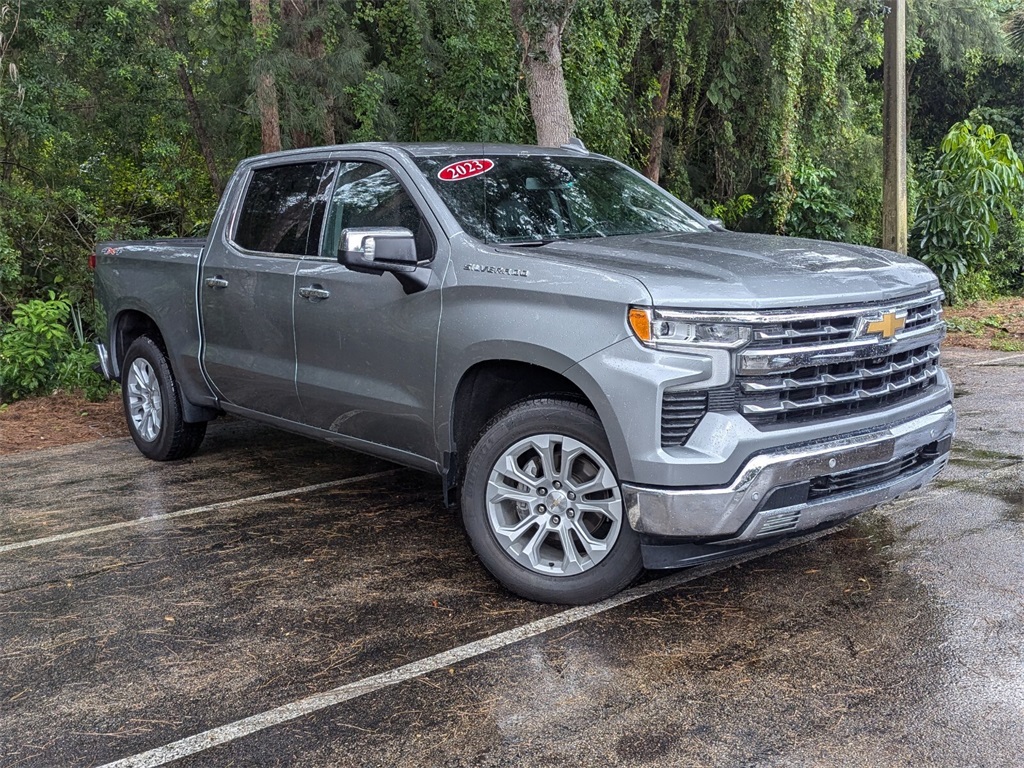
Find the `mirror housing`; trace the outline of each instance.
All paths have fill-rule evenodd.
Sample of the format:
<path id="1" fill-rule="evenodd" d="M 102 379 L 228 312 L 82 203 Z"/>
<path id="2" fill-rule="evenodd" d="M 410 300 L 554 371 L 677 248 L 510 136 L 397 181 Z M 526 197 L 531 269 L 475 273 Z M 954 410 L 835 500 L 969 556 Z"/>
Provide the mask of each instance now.
<path id="1" fill-rule="evenodd" d="M 417 267 L 417 257 L 415 240 L 412 232 L 403 227 L 379 227 L 375 228 L 350 228 L 342 231 L 338 259 L 339 263 L 354 271 L 376 274 L 386 272 L 414 272 Z"/>
<path id="2" fill-rule="evenodd" d="M 415 238 L 410 230 L 400 227 L 377 227 L 373 228 L 350 228 L 342 231 L 338 257 L 338 262 L 352 271 L 378 275 L 388 271 L 395 275 L 407 295 L 424 290 L 429 283 L 430 269 L 419 266 Z"/>

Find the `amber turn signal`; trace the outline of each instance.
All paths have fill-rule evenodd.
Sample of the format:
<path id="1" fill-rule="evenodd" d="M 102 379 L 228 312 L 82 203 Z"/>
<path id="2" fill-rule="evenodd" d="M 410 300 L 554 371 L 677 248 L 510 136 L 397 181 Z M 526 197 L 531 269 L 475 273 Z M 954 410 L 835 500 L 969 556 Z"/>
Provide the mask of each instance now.
<path id="1" fill-rule="evenodd" d="M 651 318 L 649 310 L 641 308 L 630 308 L 628 316 L 629 324 L 634 333 L 640 341 L 647 343 L 651 342 L 652 338 Z"/>

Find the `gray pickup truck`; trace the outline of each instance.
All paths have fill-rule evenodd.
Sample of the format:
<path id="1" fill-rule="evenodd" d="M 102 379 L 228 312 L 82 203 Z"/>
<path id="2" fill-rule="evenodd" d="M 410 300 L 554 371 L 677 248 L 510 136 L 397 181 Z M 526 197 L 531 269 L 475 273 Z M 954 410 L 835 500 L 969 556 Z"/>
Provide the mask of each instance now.
<path id="1" fill-rule="evenodd" d="M 282 152 L 241 162 L 222 199 L 208 239 L 102 243 L 97 250 L 96 287 L 107 325 L 99 351 L 104 374 L 121 382 L 129 429 L 142 454 L 156 460 L 180 459 L 198 449 L 210 418 L 231 413 L 440 475 L 445 499 L 458 504 L 469 541 L 485 567 L 510 590 L 538 601 L 586 604 L 617 592 L 647 569 L 699 563 L 838 522 L 931 481 L 947 462 L 955 421 L 950 380 L 938 364 L 944 326 L 939 285 L 929 269 L 903 256 L 867 247 L 724 231 L 627 167 L 574 144 L 559 149 L 485 144 L 372 144 Z"/>

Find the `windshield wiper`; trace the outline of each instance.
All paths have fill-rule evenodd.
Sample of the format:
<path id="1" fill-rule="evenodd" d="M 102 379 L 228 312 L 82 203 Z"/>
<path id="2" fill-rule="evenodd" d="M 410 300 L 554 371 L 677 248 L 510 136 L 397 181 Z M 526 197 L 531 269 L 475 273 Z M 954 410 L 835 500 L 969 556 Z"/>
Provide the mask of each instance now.
<path id="1" fill-rule="evenodd" d="M 502 242 L 498 241 L 497 244 L 514 247 L 539 247 L 563 240 L 564 238 L 550 238 L 546 239 L 542 239 L 516 242 Z"/>

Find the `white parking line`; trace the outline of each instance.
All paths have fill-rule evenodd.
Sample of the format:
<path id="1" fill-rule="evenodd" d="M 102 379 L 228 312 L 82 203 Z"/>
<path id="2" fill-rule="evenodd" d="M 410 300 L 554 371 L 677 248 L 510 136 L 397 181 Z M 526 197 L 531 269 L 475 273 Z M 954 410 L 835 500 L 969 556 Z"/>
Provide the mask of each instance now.
<path id="1" fill-rule="evenodd" d="M 678 572 L 670 576 L 635 587 L 598 603 L 569 609 L 553 615 L 351 683 L 346 684 L 156 748 L 106 764 L 100 768 L 152 768 L 189 756 L 356 698 L 450 666 L 558 628 L 566 626 L 676 586 L 699 579 L 753 559 L 805 543 L 835 532 L 831 529 L 787 541 L 712 564 Z"/>
<path id="2" fill-rule="evenodd" d="M 302 494 L 379 478 L 395 474 L 403 470 L 394 469 L 279 491 L 191 508 L 169 513 L 159 514 L 39 538 L 0 545 L 0 554 L 21 549 L 128 528 L 144 526 L 157 522 L 264 501 L 297 494 Z"/>

